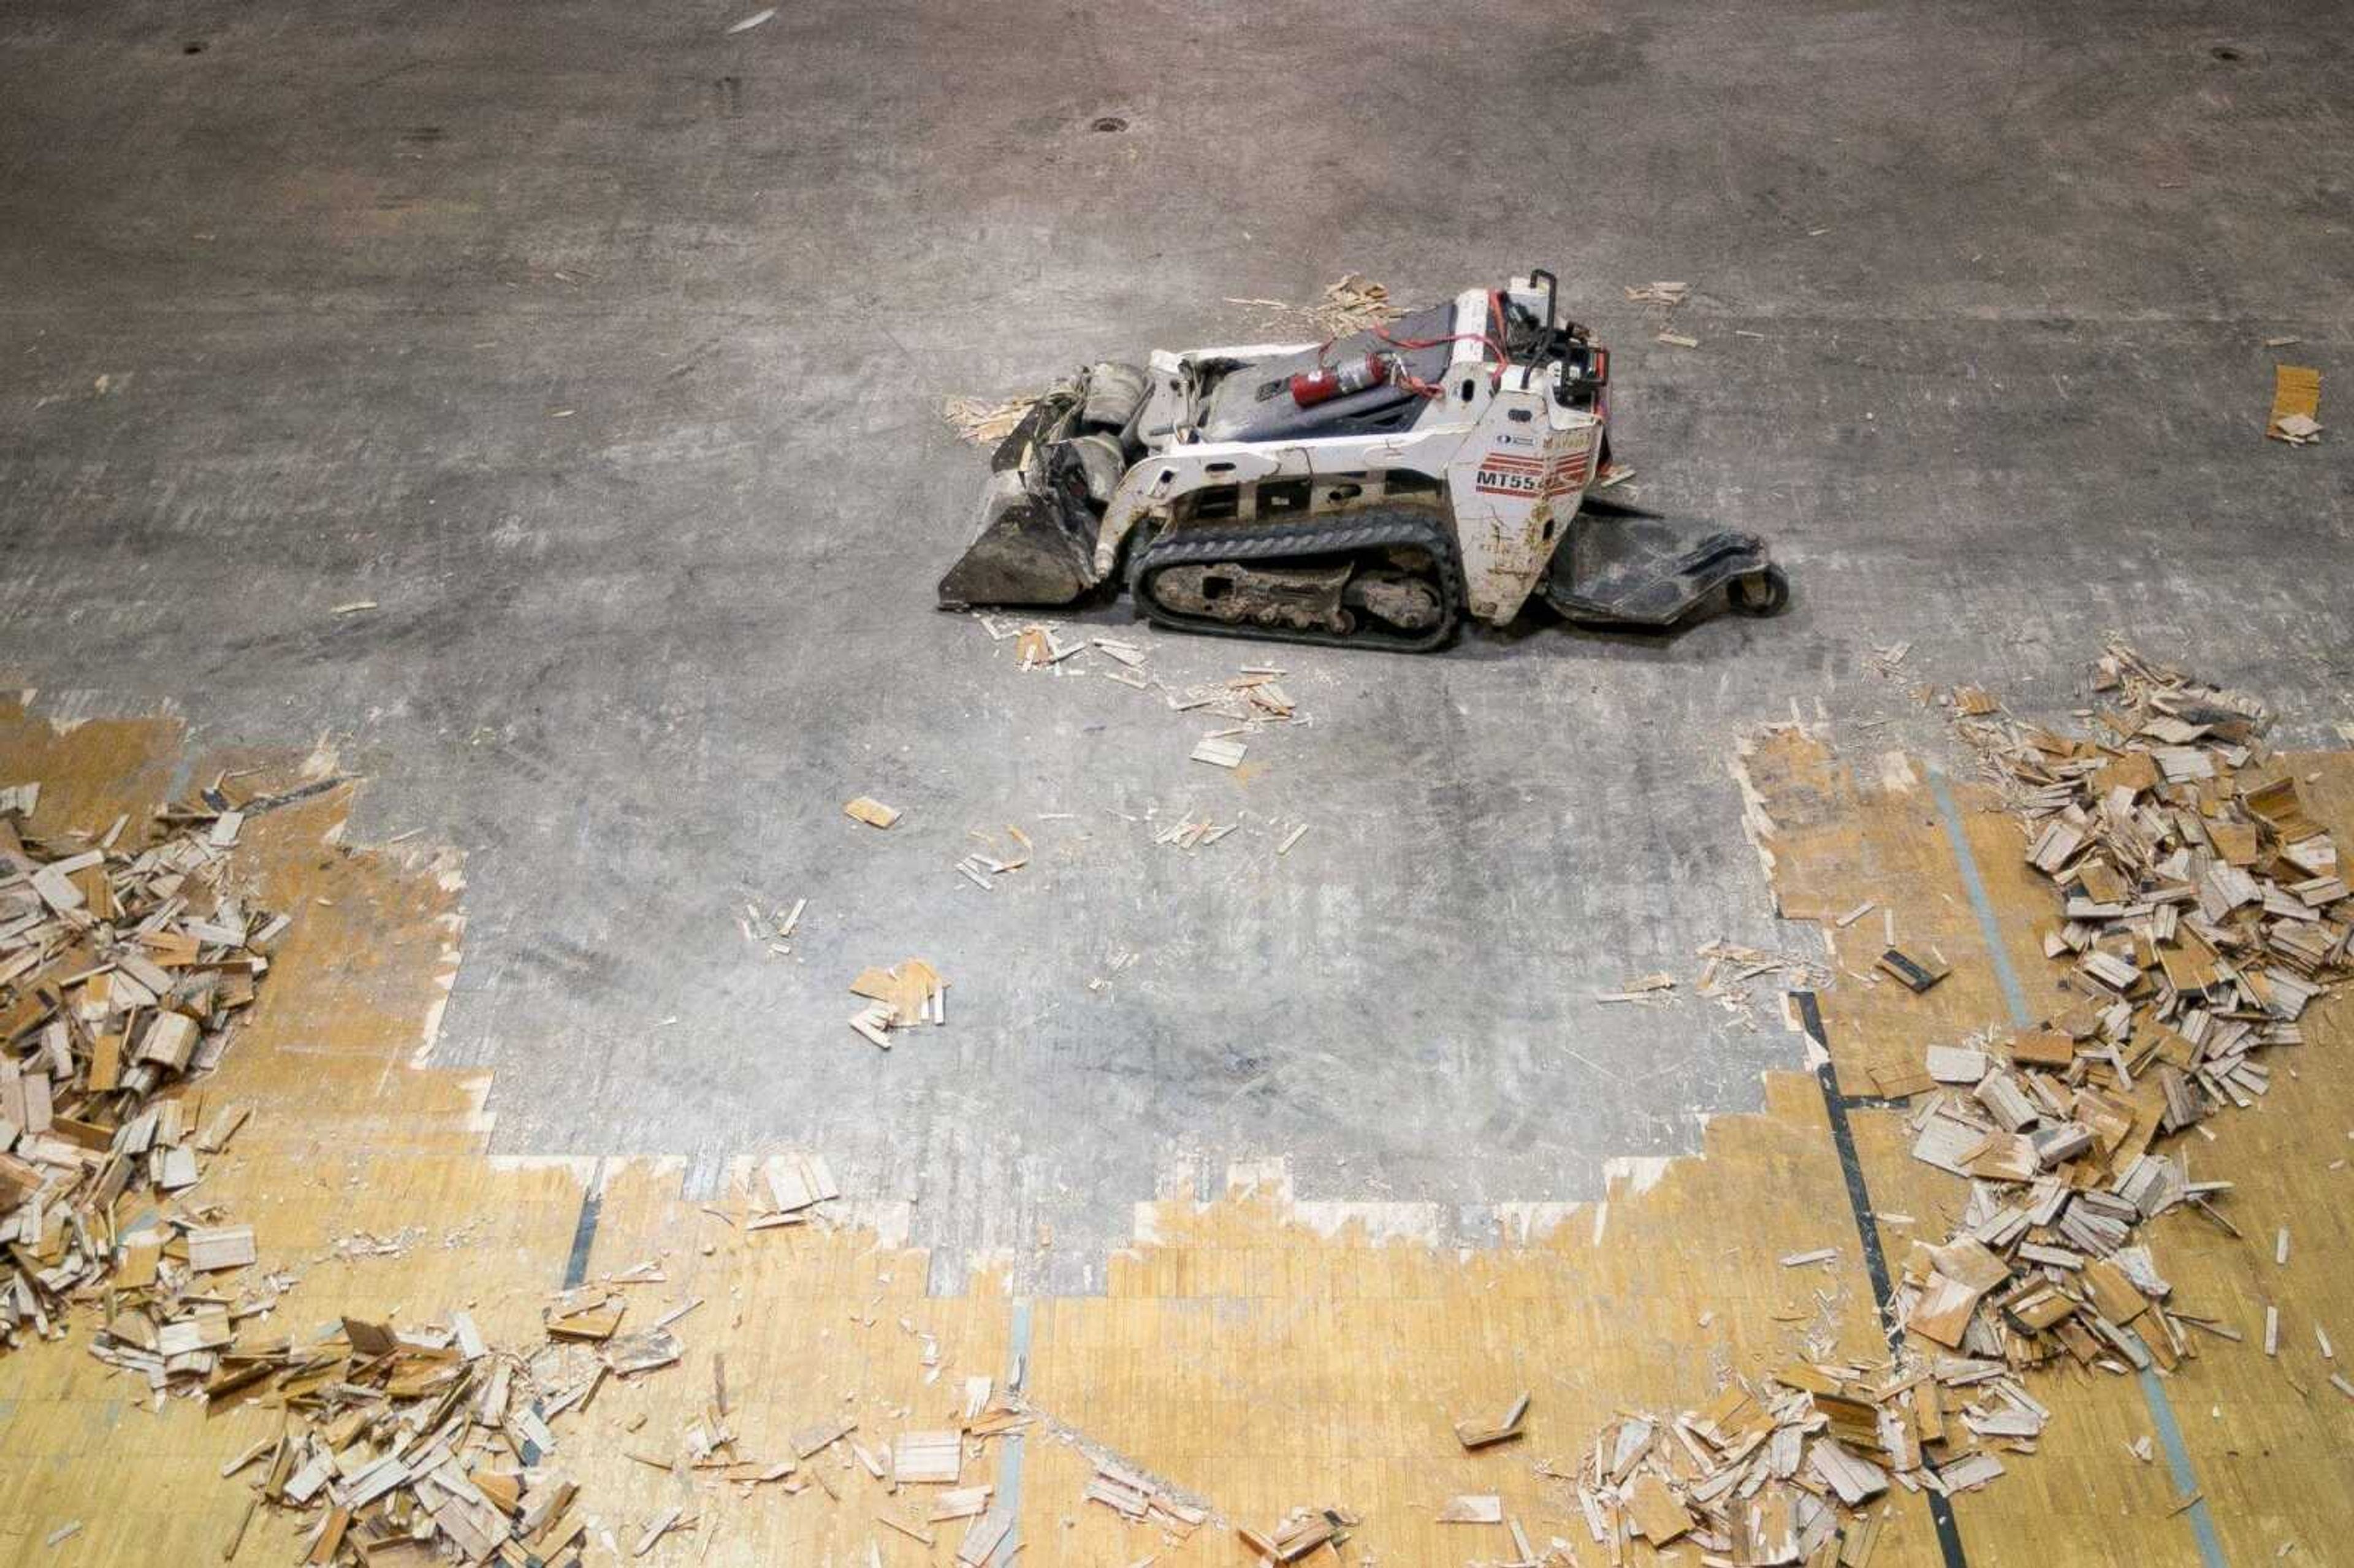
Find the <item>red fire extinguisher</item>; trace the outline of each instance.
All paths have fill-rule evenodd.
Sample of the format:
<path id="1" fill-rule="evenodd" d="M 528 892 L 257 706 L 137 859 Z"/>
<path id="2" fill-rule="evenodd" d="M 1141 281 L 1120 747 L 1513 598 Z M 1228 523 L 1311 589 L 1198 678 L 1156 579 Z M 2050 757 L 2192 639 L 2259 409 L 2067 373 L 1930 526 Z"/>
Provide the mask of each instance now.
<path id="1" fill-rule="evenodd" d="M 1289 390 L 1297 407 L 1311 407 L 1331 398 L 1365 390 L 1388 379 L 1387 366 L 1380 355 L 1369 353 L 1361 359 L 1345 364 L 1297 374 L 1289 377 Z"/>

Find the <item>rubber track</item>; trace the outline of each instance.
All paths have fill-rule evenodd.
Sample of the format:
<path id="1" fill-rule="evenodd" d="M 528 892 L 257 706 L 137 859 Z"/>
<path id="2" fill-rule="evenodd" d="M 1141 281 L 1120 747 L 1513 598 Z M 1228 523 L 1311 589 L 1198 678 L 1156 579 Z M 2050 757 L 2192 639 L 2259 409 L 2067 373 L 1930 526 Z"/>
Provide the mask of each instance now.
<path id="1" fill-rule="evenodd" d="M 1454 543 L 1449 531 L 1428 512 L 1375 505 L 1333 519 L 1244 525 L 1228 530 L 1190 528 L 1157 537 L 1135 560 L 1129 577 L 1131 596 L 1154 624 L 1182 631 L 1340 647 L 1374 647 L 1406 652 L 1426 652 L 1445 645 L 1457 632 L 1464 594 Z M 1223 621 L 1167 609 L 1149 592 L 1148 577 L 1167 567 L 1226 561 L 1274 564 L 1297 556 L 1363 551 L 1410 546 L 1426 550 L 1437 564 L 1444 614 L 1437 629 L 1416 636 L 1373 631 L 1342 634 Z"/>

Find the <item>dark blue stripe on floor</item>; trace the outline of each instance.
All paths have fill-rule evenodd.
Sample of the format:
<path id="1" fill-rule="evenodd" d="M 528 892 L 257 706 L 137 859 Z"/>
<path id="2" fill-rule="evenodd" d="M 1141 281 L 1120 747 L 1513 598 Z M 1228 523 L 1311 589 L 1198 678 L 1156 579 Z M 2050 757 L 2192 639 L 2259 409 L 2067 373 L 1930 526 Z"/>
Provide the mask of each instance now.
<path id="1" fill-rule="evenodd" d="M 1804 991 L 1794 993 L 1805 1029 L 1824 1055 L 1816 1071 L 1861 1247 L 1886 1340 L 1893 1353 L 1902 1353 L 1904 1335 L 1893 1314 L 1892 1279 L 1872 1214 L 1872 1201 L 1855 1146 L 1848 1110 L 1861 1102 L 1840 1095 L 1816 995 Z M 1967 1568 L 1967 1558 L 1947 1498 L 1930 1491 L 1926 1500 L 1945 1568 Z"/>
<path id="2" fill-rule="evenodd" d="M 603 1161 L 599 1159 L 584 1191 L 563 1278 L 563 1287 L 570 1290 L 584 1283 L 598 1227 L 601 1205 L 601 1188 Z"/>

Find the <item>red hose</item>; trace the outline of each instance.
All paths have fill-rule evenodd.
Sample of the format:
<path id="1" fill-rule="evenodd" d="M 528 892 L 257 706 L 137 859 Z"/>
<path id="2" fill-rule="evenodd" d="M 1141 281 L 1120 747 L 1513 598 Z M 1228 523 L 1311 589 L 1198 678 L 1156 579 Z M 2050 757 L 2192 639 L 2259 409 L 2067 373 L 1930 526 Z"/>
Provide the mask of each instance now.
<path id="1" fill-rule="evenodd" d="M 1382 343 L 1402 350 L 1414 351 L 1464 341 L 1475 341 L 1494 351 L 1498 361 L 1491 374 L 1491 387 L 1500 383 L 1501 371 L 1511 364 L 1508 349 L 1500 338 L 1485 331 L 1475 334 L 1453 334 L 1424 339 L 1405 340 L 1393 337 L 1378 322 L 1366 329 Z M 1445 388 L 1410 374 L 1401 364 L 1394 368 L 1393 381 L 1411 391 L 1426 397 L 1442 397 Z M 1503 316 L 1501 291 L 1488 291 L 1489 314 L 1500 332 Z M 1319 345 L 1318 365 L 1323 367 L 1328 351 L 1338 339 L 1334 337 Z"/>

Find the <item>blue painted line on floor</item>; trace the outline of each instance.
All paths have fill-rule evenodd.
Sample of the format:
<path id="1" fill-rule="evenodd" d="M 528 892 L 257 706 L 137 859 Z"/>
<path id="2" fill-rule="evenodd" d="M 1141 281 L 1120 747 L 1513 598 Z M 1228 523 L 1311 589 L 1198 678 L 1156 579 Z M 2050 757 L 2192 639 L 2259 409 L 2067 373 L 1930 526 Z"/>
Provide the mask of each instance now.
<path id="1" fill-rule="evenodd" d="M 601 1189 L 604 1163 L 601 1158 L 596 1164 L 584 1192 L 564 1276 L 563 1287 L 568 1290 L 578 1287 L 584 1282 L 599 1220 L 601 1205 Z"/>
<path id="2" fill-rule="evenodd" d="M 1005 1436 L 998 1484 L 998 1507 L 1011 1526 L 992 1556 L 993 1564 L 1008 1564 L 1021 1547 L 1020 1514 L 1023 1472 L 1023 1436 L 1018 1429 Z M 1010 1333 L 1010 1360 L 1004 1382 L 1009 1393 L 1019 1393 L 1026 1381 L 1032 1340 L 1032 1302 L 1024 1297 L 1014 1301 Z"/>
<path id="3" fill-rule="evenodd" d="M 2014 1028 L 2031 1028 L 2038 1022 L 2000 937 L 2000 928 L 1963 829 L 1961 816 L 1942 773 L 1932 767 L 1928 781 L 1942 817 Z M 2143 1368 L 2137 1379 L 2178 1493 L 2199 1498 L 2186 1510 L 2204 1568 L 2226 1568 L 2227 1560 L 2161 1378 L 2152 1369 Z"/>
<path id="4" fill-rule="evenodd" d="M 2011 965 L 1999 932 L 1999 924 L 1967 839 L 1960 814 L 1941 771 L 1931 767 L 1928 781 L 1960 869 L 1968 898 L 1976 916 L 2014 1027 L 2030 1028 L 2039 1021 L 2029 1006 L 2021 981 Z"/>
<path id="5" fill-rule="evenodd" d="M 2198 1478 L 2177 1419 L 2158 1372 L 2144 1367 L 2137 1375 L 2174 1485 L 2180 1496 L 2198 1496 L 2200 1492 Z M 2187 1510 L 2203 1563 L 2208 1568 L 2223 1568 L 2226 1559 L 2211 1513 L 2202 1496 Z"/>

